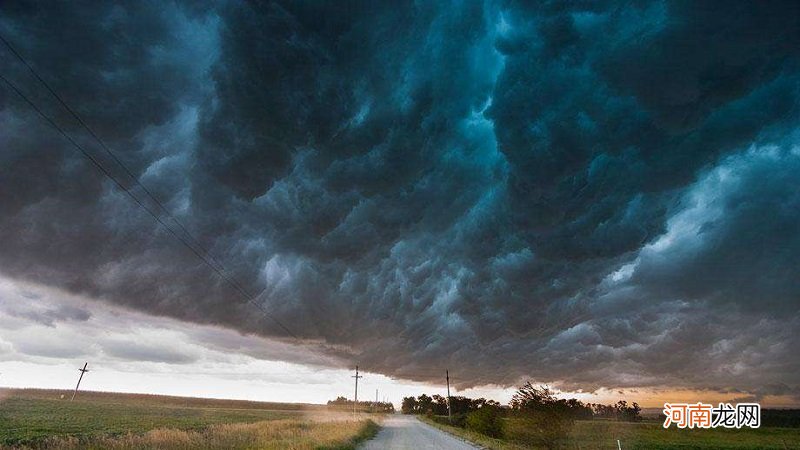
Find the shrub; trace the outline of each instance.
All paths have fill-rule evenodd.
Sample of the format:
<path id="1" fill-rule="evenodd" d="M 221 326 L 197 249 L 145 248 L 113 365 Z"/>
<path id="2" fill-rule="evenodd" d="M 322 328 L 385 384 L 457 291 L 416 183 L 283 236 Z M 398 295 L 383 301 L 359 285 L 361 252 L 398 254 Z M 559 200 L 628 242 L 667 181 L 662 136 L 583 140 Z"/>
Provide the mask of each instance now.
<path id="1" fill-rule="evenodd" d="M 453 426 L 462 428 L 466 428 L 466 420 L 467 414 L 462 413 L 460 414 L 453 414 L 451 418 L 447 416 L 435 415 L 429 415 L 428 417 L 435 422 L 440 424 Z"/>
<path id="2" fill-rule="evenodd" d="M 429 415 L 425 417 L 427 417 L 431 420 L 437 423 L 444 425 L 451 425 L 451 424 L 447 416 L 439 416 Z"/>
<path id="3" fill-rule="evenodd" d="M 450 423 L 451 425 L 456 426 L 461 428 L 465 428 L 466 426 L 466 421 L 468 414 L 469 413 L 459 413 L 457 414 L 453 414 Z"/>
<path id="4" fill-rule="evenodd" d="M 512 439 L 537 446 L 549 449 L 555 449 L 563 447 L 574 424 L 574 420 L 568 412 L 553 409 L 526 413 L 521 413 L 516 416 Z"/>
<path id="5" fill-rule="evenodd" d="M 499 438 L 503 436 L 503 423 L 500 415 L 496 408 L 488 407 L 484 407 L 469 413 L 466 417 L 466 428 L 473 431 L 483 434 L 490 437 Z"/>

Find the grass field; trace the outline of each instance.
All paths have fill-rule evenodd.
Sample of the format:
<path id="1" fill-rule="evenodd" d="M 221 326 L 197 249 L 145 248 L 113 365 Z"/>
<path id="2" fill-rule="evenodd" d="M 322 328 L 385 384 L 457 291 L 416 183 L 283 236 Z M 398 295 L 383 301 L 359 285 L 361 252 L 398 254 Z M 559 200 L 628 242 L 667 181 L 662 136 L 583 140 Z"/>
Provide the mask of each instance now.
<path id="1" fill-rule="evenodd" d="M 68 392 L 43 390 L 1 390 L 0 395 L 0 447 L 94 448 L 274 448 L 308 449 L 325 448 L 352 448 L 354 440 L 374 432 L 375 424 L 366 420 L 352 421 L 349 414 L 327 412 L 324 406 L 254 402 L 124 394 L 83 392 L 71 403 Z"/>
<path id="2" fill-rule="evenodd" d="M 577 421 L 564 447 L 568 449 L 617 449 L 617 438 L 624 449 L 800 449 L 800 428 L 782 428 L 736 429 L 681 430 L 676 428 L 664 429 L 659 422 L 652 421 L 636 423 L 597 420 L 593 421 Z M 506 419 L 507 438 L 503 440 L 494 439 L 463 429 L 439 424 L 429 419 L 420 417 L 427 423 L 493 450 L 523 450 L 539 448 L 534 445 L 527 445 L 513 442 L 515 434 L 515 424 L 513 419 Z"/>

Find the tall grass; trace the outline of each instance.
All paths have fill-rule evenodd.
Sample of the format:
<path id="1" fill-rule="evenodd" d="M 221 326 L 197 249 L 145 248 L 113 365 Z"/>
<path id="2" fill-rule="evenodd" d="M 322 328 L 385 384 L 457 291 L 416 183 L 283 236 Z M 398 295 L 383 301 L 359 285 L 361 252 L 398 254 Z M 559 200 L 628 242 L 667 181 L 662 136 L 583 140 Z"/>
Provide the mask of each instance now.
<path id="1" fill-rule="evenodd" d="M 359 442 L 373 436 L 377 430 L 377 425 L 372 420 L 317 422 L 291 419 L 267 421 L 253 423 L 223 424 L 212 425 L 202 430 L 184 430 L 164 428 L 155 429 L 141 434 L 130 434 L 114 437 L 110 436 L 82 438 L 73 437 L 51 438 L 37 444 L 36 448 L 49 449 L 90 449 L 94 450 L 109 449 L 117 450 L 150 449 L 178 450 L 187 449 L 213 449 L 316 450 L 320 449 L 341 450 L 354 449 Z"/>

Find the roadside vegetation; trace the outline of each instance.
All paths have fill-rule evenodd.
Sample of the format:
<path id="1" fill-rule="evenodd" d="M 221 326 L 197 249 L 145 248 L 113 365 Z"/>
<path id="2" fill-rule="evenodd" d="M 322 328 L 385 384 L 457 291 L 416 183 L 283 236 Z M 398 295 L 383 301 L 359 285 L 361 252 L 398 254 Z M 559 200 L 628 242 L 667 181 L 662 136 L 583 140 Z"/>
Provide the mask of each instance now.
<path id="1" fill-rule="evenodd" d="M 97 449 L 186 449 L 190 448 L 329 449 L 344 450 L 354 448 L 357 443 L 374 435 L 378 428 L 376 415 L 363 415 L 355 420 L 352 415 L 330 410 L 325 405 L 308 405 L 107 393 L 83 392 L 72 402 L 65 391 L 25 390 L 0 390 L 0 448 Z"/>
<path id="2" fill-rule="evenodd" d="M 623 400 L 612 405 L 586 404 L 574 399 L 557 399 L 552 391 L 546 387 L 535 387 L 529 383 L 517 390 L 509 405 L 501 405 L 490 400 L 451 397 L 452 417 L 448 417 L 446 398 L 439 396 L 408 397 L 403 400 L 403 413 L 418 414 L 422 421 L 488 449 L 499 450 L 544 449 L 616 449 L 618 444 L 624 449 L 643 448 L 659 449 L 716 448 L 742 449 L 749 448 L 764 448 L 785 449 L 800 448 L 800 428 L 786 428 L 795 423 L 799 411 L 763 411 L 761 429 L 664 429 L 662 418 L 643 418 L 638 403 L 629 404 Z"/>
<path id="3" fill-rule="evenodd" d="M 618 438 L 622 449 L 682 449 L 800 449 L 800 428 L 768 428 L 733 430 L 723 429 L 693 430 L 663 429 L 658 421 L 647 420 L 637 423 L 600 420 L 578 420 L 562 443 L 552 447 L 524 441 L 525 433 L 518 437 L 517 430 L 525 425 L 518 423 L 512 418 L 503 418 L 507 425 L 507 433 L 499 440 L 464 428 L 447 425 L 441 421 L 420 415 L 421 420 L 433 426 L 490 450 L 522 450 L 555 448 L 588 450 L 599 449 L 616 450 Z"/>

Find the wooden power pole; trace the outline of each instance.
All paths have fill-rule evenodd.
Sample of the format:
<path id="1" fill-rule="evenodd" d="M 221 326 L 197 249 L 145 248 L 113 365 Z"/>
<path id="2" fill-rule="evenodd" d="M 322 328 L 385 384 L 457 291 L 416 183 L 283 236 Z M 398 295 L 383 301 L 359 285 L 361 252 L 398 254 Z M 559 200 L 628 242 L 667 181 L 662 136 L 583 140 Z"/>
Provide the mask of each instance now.
<path id="1" fill-rule="evenodd" d="M 358 367 L 356 364 L 355 372 L 355 376 L 352 377 L 355 378 L 355 389 L 354 408 L 353 410 L 355 415 L 357 411 L 358 401 L 358 380 L 359 378 L 363 378 L 363 376 L 359 376 Z"/>
<path id="2" fill-rule="evenodd" d="M 89 371 L 87 368 L 88 364 L 86 361 L 83 367 L 84 368 L 78 369 L 81 373 L 75 389 L 71 398 L 71 401 L 74 400 L 81 382 L 82 378 L 85 373 Z"/>
<path id="3" fill-rule="evenodd" d="M 448 418 L 451 423 L 452 423 L 451 407 L 450 390 L 449 370 L 446 369 L 447 392 L 447 396 Z"/>

